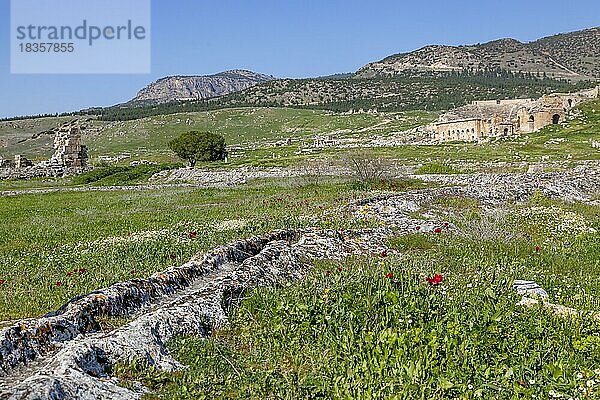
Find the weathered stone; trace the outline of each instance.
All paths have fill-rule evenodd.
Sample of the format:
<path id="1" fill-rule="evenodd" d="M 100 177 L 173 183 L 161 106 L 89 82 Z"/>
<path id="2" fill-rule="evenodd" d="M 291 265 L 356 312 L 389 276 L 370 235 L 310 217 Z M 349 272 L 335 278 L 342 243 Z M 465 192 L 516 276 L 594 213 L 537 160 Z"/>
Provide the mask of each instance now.
<path id="1" fill-rule="evenodd" d="M 81 128 L 75 123 L 66 123 L 55 130 L 54 148 L 55 152 L 49 160 L 35 164 L 20 155 L 15 156 L 14 166 L 5 162 L 0 164 L 0 179 L 28 179 L 46 177 L 70 176 L 82 172 L 87 166 L 88 155 L 87 154 L 87 148 L 81 144 Z"/>

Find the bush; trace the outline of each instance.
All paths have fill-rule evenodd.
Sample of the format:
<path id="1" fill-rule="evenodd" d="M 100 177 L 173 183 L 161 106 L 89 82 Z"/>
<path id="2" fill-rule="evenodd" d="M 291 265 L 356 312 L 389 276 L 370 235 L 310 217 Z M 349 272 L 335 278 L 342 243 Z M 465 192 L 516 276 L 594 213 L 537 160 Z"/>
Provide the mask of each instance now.
<path id="1" fill-rule="evenodd" d="M 345 166 L 350 169 L 354 178 L 361 182 L 365 182 L 385 178 L 389 173 L 389 166 L 381 158 L 375 157 L 363 151 L 358 151 L 348 156 L 344 161 Z"/>
<path id="2" fill-rule="evenodd" d="M 177 138 L 169 142 L 169 148 L 182 159 L 187 161 L 191 167 L 194 167 L 198 161 L 215 161 L 224 160 L 227 155 L 225 140 L 221 135 L 205 132 L 192 131 L 184 133 Z"/>

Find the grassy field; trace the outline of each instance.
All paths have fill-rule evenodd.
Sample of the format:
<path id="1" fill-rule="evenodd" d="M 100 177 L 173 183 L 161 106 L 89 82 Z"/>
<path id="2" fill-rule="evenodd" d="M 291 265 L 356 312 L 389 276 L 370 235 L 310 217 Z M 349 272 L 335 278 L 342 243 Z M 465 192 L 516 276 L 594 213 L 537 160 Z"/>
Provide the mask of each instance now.
<path id="1" fill-rule="evenodd" d="M 245 158 L 254 159 L 261 148 L 274 147 L 275 142 L 292 139 L 292 146 L 288 148 L 291 154 L 314 140 L 315 135 L 332 134 L 336 137 L 367 137 L 403 131 L 429 122 L 437 116 L 433 113 L 412 112 L 376 115 L 370 114 L 339 114 L 327 111 L 280 108 L 234 108 L 214 111 L 187 113 L 159 116 L 124 122 L 107 122 L 92 120 L 85 123 L 90 128 L 84 138 L 84 143 L 88 146 L 90 155 L 94 161 L 100 156 L 116 157 L 125 153 L 129 155 L 124 161 L 144 159 L 161 162 L 176 161 L 166 144 L 181 133 L 191 130 L 209 131 L 223 135 L 228 145 L 235 148 L 243 146 L 249 155 L 242 154 L 242 163 Z M 69 119 L 61 117 L 0 123 L 0 156 L 8 157 L 21 153 L 33 159 L 47 159 L 52 153 L 52 135 L 42 135 L 37 139 L 30 139 L 34 134 L 50 129 Z M 279 154 L 287 149 L 275 148 L 275 152 Z"/>
<path id="2" fill-rule="evenodd" d="M 116 282 L 137 277 L 145 277 L 174 265 L 180 265 L 197 253 L 234 240 L 279 229 L 315 225 L 334 226 L 362 224 L 332 211 L 340 204 L 366 194 L 369 189 L 347 182 L 334 180 L 318 187 L 307 185 L 301 180 L 282 180 L 278 182 L 260 181 L 236 189 L 199 189 L 181 188 L 135 191 L 89 192 L 71 192 L 0 197 L 0 283 L 0 320 L 38 316 L 55 309 L 73 297 Z M 423 186 L 417 182 L 409 182 L 406 188 Z"/>
<path id="3" fill-rule="evenodd" d="M 512 205 L 494 219 L 477 201 L 458 198 L 432 199 L 431 208 L 447 211 L 466 235 L 443 234 L 411 235 L 391 239 L 389 245 L 400 254 L 317 263 L 307 279 L 294 285 L 246 292 L 238 308 L 231 310 L 230 325 L 206 339 L 182 336 L 168 345 L 187 370 L 169 374 L 156 371 L 141 363 L 117 366 L 113 372 L 125 380 L 140 380 L 155 392 L 148 398 L 181 399 L 218 398 L 402 398 L 431 399 L 600 398 L 600 310 L 600 207 L 556 203 L 537 195 L 528 205 Z M 80 295 L 115 282 L 148 275 L 182 263 L 201 252 L 230 241 L 283 228 L 311 226 L 352 228 L 372 224 L 338 211 L 341 205 L 395 186 L 378 183 L 363 186 L 340 178 L 321 179 L 319 186 L 297 179 L 255 181 L 239 188 L 209 189 L 179 187 L 156 190 L 97 192 L 68 192 L 0 197 L 0 321 L 39 316 Z M 319 111 L 264 108 L 228 110 L 172 115 L 125 122 L 92 122 L 101 130 L 86 139 L 93 156 L 131 153 L 131 157 L 171 162 L 174 158 L 165 149 L 167 140 L 188 129 L 204 129 L 223 134 L 230 144 L 246 148 L 230 161 L 229 167 L 245 165 L 272 166 L 299 164 L 312 157 L 338 162 L 354 150 L 328 148 L 311 155 L 295 154 L 316 135 L 331 133 L 337 137 L 360 138 L 390 135 L 430 120 L 434 116 L 423 113 L 340 115 Z M 591 147 L 591 140 L 599 140 L 600 101 L 580 107 L 581 114 L 564 125 L 549 127 L 538 133 L 484 144 L 453 143 L 433 146 L 401 146 L 364 149 L 365 154 L 400 164 L 423 164 L 419 173 L 455 173 L 486 169 L 494 162 L 598 160 L 600 151 Z M 84 180 L 91 177 L 1 182 L 1 190 L 100 184 L 143 183 L 154 167 L 121 171 L 93 182 Z M 558 316 L 543 308 L 522 308 L 511 284 L 516 279 L 534 279 L 550 293 L 550 301 L 583 311 L 580 316 Z M 444 281 L 432 286 L 425 278 L 440 273 Z M 3 150 L 35 148 L 33 140 Z M 397 187 L 400 191 L 425 185 L 411 181 Z M 273 147 L 267 145 L 292 137 L 292 144 Z"/>
<path id="4" fill-rule="evenodd" d="M 91 142 L 100 153 L 115 154 L 126 149 L 143 149 L 134 153 L 158 160 L 174 160 L 165 149 L 169 137 L 164 131 L 179 133 L 189 129 L 204 129 L 223 134 L 231 146 L 243 145 L 244 151 L 235 151 L 228 165 L 220 164 L 216 167 L 235 167 L 245 165 L 268 166 L 287 166 L 301 163 L 309 158 L 324 158 L 336 163 L 354 150 L 325 148 L 310 154 L 298 154 L 302 148 L 310 147 L 314 136 L 334 132 L 334 137 L 363 140 L 371 138 L 375 135 L 393 137 L 394 133 L 429 122 L 435 117 L 431 114 L 416 113 L 382 114 L 376 116 L 368 114 L 340 115 L 318 111 L 275 109 L 237 109 L 156 117 L 142 120 L 116 123 Z M 600 140 L 600 100 L 580 106 L 578 115 L 563 125 L 550 126 L 537 133 L 480 144 L 455 142 L 438 145 L 409 145 L 369 148 L 368 152 L 372 157 L 388 159 L 403 164 L 440 162 L 481 164 L 482 169 L 491 162 L 516 163 L 520 162 L 561 161 L 600 160 L 600 150 L 591 148 L 591 140 Z M 292 144 L 273 147 L 268 144 L 294 137 Z M 128 139 L 118 139 L 113 132 L 120 132 Z M 152 147 L 164 150 L 146 150 Z M 184 124 L 189 119 L 191 125 Z"/>
<path id="5" fill-rule="evenodd" d="M 147 398 L 176 399 L 231 398 L 341 398 L 439 399 L 598 398 L 600 387 L 600 321 L 593 316 L 600 312 L 600 271 L 598 262 L 600 251 L 600 207 L 558 205 L 539 196 L 529 204 L 514 209 L 494 226 L 490 225 L 479 237 L 461 237 L 450 234 L 409 235 L 390 240 L 390 245 L 402 252 L 397 256 L 318 263 L 310 277 L 299 284 L 279 288 L 257 289 L 245 295 L 239 308 L 232 310 L 229 327 L 214 332 L 209 340 L 183 336 L 169 344 L 174 354 L 189 368 L 174 374 L 160 373 L 139 363 L 115 368 L 120 378 L 139 380 L 156 392 Z M 581 316 L 559 316 L 542 307 L 526 308 L 516 305 L 520 298 L 510 286 L 514 279 L 534 279 L 548 291 L 551 301 L 583 310 Z M 455 222 L 465 228 L 474 223 L 484 227 L 485 216 L 474 202 L 442 202 L 458 211 Z M 435 286 L 426 281 L 435 274 L 443 275 L 443 281 Z"/>
<path id="6" fill-rule="evenodd" d="M 432 121 L 437 116 L 433 113 L 415 112 L 380 114 L 338 114 L 324 111 L 277 108 L 241 108 L 167 115 L 122 122 L 90 121 L 91 131 L 84 139 L 94 163 L 101 156 L 115 157 L 126 155 L 119 164 L 127 164 L 133 160 L 145 159 L 158 162 L 178 162 L 167 146 L 168 141 L 183 132 L 191 130 L 207 130 L 223 135 L 231 149 L 230 162 L 204 165 L 211 168 L 231 168 L 250 165 L 264 167 L 274 166 L 282 167 L 301 164 L 308 159 L 321 158 L 337 164 L 355 150 L 327 147 L 306 154 L 301 151 L 311 147 L 315 136 L 331 136 L 336 139 L 364 141 L 376 136 L 394 138 L 401 132 Z M 389 146 L 369 148 L 368 152 L 372 157 L 386 159 L 402 164 L 423 164 L 439 162 L 460 164 L 465 163 L 476 164 L 474 168 L 484 170 L 492 163 L 538 162 L 542 160 L 567 162 L 600 158 L 600 150 L 592 148 L 591 142 L 600 138 L 600 100 L 579 106 L 576 116 L 565 124 L 550 126 L 537 133 L 499 140 L 481 144 L 456 142 L 437 145 L 415 145 Z M 52 154 L 51 135 L 43 135 L 36 139 L 17 143 L 25 138 L 52 126 L 52 119 L 0 123 L 0 139 L 6 146 L 0 148 L 0 155 L 24 154 L 34 159 L 44 159 Z M 7 124 L 21 124 L 18 129 L 11 129 Z"/>

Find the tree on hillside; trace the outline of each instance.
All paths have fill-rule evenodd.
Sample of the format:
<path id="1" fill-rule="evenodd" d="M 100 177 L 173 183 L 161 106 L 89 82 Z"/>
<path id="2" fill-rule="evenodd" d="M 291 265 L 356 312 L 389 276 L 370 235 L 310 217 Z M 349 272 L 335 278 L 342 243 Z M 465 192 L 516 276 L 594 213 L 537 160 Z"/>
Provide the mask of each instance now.
<path id="1" fill-rule="evenodd" d="M 184 133 L 177 138 L 169 142 L 169 148 L 180 158 L 187 161 L 191 167 L 194 167 L 198 161 L 215 161 L 224 160 L 227 155 L 225 140 L 221 135 L 206 132 L 192 131 Z"/>

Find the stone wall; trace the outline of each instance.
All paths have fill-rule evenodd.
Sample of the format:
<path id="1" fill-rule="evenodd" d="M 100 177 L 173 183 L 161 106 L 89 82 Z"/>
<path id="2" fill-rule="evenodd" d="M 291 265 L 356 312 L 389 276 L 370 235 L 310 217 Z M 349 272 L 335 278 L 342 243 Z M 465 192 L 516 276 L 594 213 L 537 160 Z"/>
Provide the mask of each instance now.
<path id="1" fill-rule="evenodd" d="M 54 147 L 55 151 L 52 157 L 48 160 L 35 164 L 28 160 L 23 155 L 16 155 L 13 163 L 2 160 L 0 163 L 0 179 L 29 179 L 47 177 L 58 177 L 74 175 L 80 173 L 86 169 L 88 160 L 87 149 L 81 142 L 81 129 L 76 122 L 70 122 L 62 125 L 55 129 Z"/>

